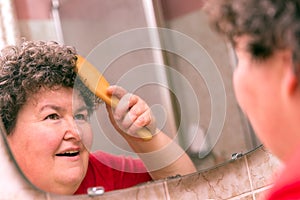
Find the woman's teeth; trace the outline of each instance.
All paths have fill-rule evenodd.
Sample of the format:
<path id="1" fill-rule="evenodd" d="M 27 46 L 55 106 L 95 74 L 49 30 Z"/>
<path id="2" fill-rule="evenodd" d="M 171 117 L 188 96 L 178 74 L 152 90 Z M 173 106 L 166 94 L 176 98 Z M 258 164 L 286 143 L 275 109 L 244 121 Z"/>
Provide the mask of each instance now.
<path id="1" fill-rule="evenodd" d="M 68 157 L 77 156 L 79 153 L 79 151 L 67 151 L 67 152 L 56 154 L 56 156 L 70 156 Z"/>

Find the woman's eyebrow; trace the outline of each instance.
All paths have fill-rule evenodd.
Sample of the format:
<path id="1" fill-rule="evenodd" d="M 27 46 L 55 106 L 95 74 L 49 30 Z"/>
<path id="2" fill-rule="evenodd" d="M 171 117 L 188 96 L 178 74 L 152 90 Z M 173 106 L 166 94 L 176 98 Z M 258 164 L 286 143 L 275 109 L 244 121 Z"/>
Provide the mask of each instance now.
<path id="1" fill-rule="evenodd" d="M 48 108 L 58 111 L 65 111 L 66 109 L 62 107 L 50 104 L 48 104 L 43 106 L 39 109 L 39 113 L 40 113 L 44 110 Z"/>
<path id="2" fill-rule="evenodd" d="M 45 109 L 49 109 L 49 108 L 54 110 L 58 112 L 66 112 L 66 109 L 62 107 L 50 104 L 42 106 L 39 110 L 39 113 L 43 112 Z M 79 112 L 85 111 L 89 111 L 88 107 L 85 105 L 84 105 L 80 107 L 75 109 L 74 107 L 73 109 L 74 113 Z"/>

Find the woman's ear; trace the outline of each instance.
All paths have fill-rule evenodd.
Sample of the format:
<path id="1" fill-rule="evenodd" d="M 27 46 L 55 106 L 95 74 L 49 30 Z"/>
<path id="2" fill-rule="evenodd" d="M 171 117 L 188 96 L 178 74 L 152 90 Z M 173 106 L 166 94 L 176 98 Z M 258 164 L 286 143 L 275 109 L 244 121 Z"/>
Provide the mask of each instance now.
<path id="1" fill-rule="evenodd" d="M 291 50 L 289 49 L 285 49 L 281 51 L 280 51 L 278 55 L 279 60 L 278 61 L 279 67 L 279 72 L 282 80 L 281 81 L 281 91 L 285 98 L 290 98 L 291 96 L 296 94 L 300 92 L 299 82 L 297 76 L 295 68 L 296 69 L 300 69 L 297 67 L 300 67 L 300 63 L 295 63 L 293 59 L 293 54 Z"/>
<path id="2" fill-rule="evenodd" d="M 289 65 L 286 65 L 285 69 L 282 71 L 284 71 L 282 88 L 285 92 L 286 90 L 286 94 L 290 96 L 290 95 L 294 95 L 295 93 L 299 93 L 300 95 L 300 88 L 299 81 L 297 77 L 297 75 L 294 69 L 300 67 L 300 64 L 296 65 L 298 66 L 293 66 L 293 64 Z"/>

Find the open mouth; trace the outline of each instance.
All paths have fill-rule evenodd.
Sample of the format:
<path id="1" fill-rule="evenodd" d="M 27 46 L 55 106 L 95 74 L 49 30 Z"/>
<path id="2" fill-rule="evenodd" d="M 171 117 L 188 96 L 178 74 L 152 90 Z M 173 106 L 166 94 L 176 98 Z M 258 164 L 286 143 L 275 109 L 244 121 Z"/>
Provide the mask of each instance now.
<path id="1" fill-rule="evenodd" d="M 79 155 L 79 151 L 69 151 L 67 152 L 56 154 L 56 156 L 60 156 L 73 157 Z"/>

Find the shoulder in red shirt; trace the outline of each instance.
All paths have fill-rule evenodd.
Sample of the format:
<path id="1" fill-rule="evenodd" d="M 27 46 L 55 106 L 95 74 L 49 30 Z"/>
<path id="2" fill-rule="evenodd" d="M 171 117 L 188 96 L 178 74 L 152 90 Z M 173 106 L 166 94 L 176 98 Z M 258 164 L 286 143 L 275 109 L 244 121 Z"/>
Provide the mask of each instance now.
<path id="1" fill-rule="evenodd" d="M 300 199 L 300 148 L 297 153 L 296 151 L 290 160 L 286 165 L 283 171 L 275 182 L 267 197 L 268 200 L 289 200 Z"/>
<path id="2" fill-rule="evenodd" d="M 142 183 L 152 180 L 143 163 L 140 159 L 136 159 L 129 157 L 112 155 L 101 151 L 97 151 L 90 154 L 88 167 L 86 175 L 78 189 L 74 194 L 86 194 L 89 187 L 101 186 L 105 188 L 105 192 L 113 190 L 121 189 L 130 187 Z"/>

